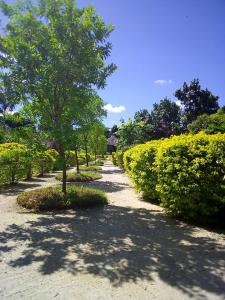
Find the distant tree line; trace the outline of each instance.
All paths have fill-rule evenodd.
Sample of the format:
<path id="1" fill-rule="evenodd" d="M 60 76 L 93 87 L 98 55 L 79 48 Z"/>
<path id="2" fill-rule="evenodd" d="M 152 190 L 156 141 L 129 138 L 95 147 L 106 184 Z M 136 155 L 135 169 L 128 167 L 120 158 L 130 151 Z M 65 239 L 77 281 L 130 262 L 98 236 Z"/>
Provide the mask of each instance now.
<path id="1" fill-rule="evenodd" d="M 174 93 L 177 101 L 172 101 L 166 97 L 159 102 L 154 104 L 151 112 L 146 109 L 142 109 L 136 112 L 133 119 L 130 119 L 126 122 L 122 121 L 118 128 L 115 124 L 111 130 L 111 134 L 116 134 L 120 139 L 118 147 L 121 149 L 125 149 L 133 145 L 145 142 L 151 140 L 155 140 L 169 137 L 173 135 L 177 135 L 188 132 L 193 132 L 195 133 L 201 130 L 206 130 L 211 133 L 220 132 L 225 132 L 225 119 L 224 108 L 219 108 L 218 99 L 219 97 L 214 95 L 207 89 L 202 89 L 198 79 L 194 79 L 190 84 L 184 82 L 183 86 Z"/>

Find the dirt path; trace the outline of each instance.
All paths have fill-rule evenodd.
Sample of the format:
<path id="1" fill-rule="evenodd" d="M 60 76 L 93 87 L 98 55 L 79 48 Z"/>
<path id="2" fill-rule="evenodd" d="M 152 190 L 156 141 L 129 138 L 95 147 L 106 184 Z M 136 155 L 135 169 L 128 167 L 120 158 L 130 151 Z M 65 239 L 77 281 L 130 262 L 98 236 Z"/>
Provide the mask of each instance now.
<path id="1" fill-rule="evenodd" d="M 128 177 L 108 161 L 103 168 L 103 178 L 93 184 L 106 190 L 111 204 L 103 209 L 98 209 L 74 212 L 37 214 L 25 213 L 18 209 L 15 202 L 16 194 L 22 190 L 55 183 L 52 177 L 18 185 L 17 189 L 0 195 L 0 248 L 1 252 L 0 261 L 0 299 L 130 299 L 164 299 L 168 300 L 199 299 L 225 299 L 225 241 L 223 236 L 170 219 L 158 207 L 140 200 L 133 190 Z"/>

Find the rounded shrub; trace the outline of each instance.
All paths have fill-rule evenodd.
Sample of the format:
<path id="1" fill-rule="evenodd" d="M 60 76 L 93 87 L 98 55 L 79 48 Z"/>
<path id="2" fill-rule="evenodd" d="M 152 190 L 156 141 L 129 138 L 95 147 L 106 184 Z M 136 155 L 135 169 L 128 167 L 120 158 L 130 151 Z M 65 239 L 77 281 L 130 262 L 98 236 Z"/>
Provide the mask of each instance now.
<path id="1" fill-rule="evenodd" d="M 171 214 L 177 216 L 182 216 L 194 220 L 205 219 L 213 215 L 224 206 L 225 202 L 225 135 L 220 134 L 212 135 L 208 135 L 204 133 L 200 133 L 196 135 L 183 135 L 179 137 L 175 137 L 163 142 L 158 152 L 156 161 L 158 178 L 157 191 L 159 192 L 163 207 Z"/>
<path id="2" fill-rule="evenodd" d="M 4 184 L 5 183 L 14 183 L 21 179 L 26 177 L 27 169 L 30 162 L 30 153 L 25 145 L 20 144 L 16 143 L 5 143 L 0 145 L 0 170 L 1 168 L 0 177 L 0 183 Z"/>
<path id="3" fill-rule="evenodd" d="M 17 198 L 17 203 L 22 207 L 27 209 L 31 209 L 36 211 L 49 210 L 72 209 L 81 208 L 85 208 L 103 205 L 107 204 L 108 202 L 106 195 L 103 191 L 91 187 L 83 186 L 67 185 L 67 193 L 65 196 L 61 191 L 61 186 L 48 187 L 24 192 L 20 194 Z"/>
<path id="4" fill-rule="evenodd" d="M 87 182 L 99 179 L 103 178 L 102 177 L 102 175 L 96 172 L 88 172 L 83 171 L 79 173 L 77 173 L 74 171 L 69 171 L 71 172 L 67 172 L 67 181 L 70 182 Z M 58 180 L 62 180 L 62 173 L 59 173 L 54 177 Z"/>

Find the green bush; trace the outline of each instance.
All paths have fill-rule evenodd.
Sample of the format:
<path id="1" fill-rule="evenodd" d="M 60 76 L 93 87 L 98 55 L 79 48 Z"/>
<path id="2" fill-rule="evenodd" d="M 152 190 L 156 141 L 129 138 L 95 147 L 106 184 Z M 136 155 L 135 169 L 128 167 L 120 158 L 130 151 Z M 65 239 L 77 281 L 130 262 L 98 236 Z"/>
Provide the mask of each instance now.
<path id="1" fill-rule="evenodd" d="M 142 145 L 138 145 L 126 151 L 124 155 L 124 167 L 134 183 L 137 190 L 147 197 L 153 199 L 160 199 L 161 205 L 165 208 L 167 212 L 175 216 L 181 216 L 189 219 L 198 220 L 205 220 L 209 219 L 225 207 L 225 134 L 208 135 L 202 132 L 195 135 L 185 135 L 170 137 L 172 138 L 156 141 L 152 141 Z"/>
<path id="2" fill-rule="evenodd" d="M 154 200 L 159 198 L 159 194 L 156 190 L 156 186 L 158 182 L 157 179 L 157 173 L 155 163 L 155 159 L 157 152 L 159 146 L 161 142 L 159 141 L 153 141 L 142 145 L 138 145 L 126 151 L 123 158 L 125 171 L 128 173 L 131 179 L 135 186 L 137 191 L 142 193 L 143 197 L 148 198 Z"/>
<path id="3" fill-rule="evenodd" d="M 112 163 L 117 166 L 123 169 L 124 167 L 123 158 L 124 152 L 117 150 L 119 151 L 113 152 L 112 153 Z"/>
<path id="4" fill-rule="evenodd" d="M 107 198 L 104 192 L 98 189 L 83 186 L 67 185 L 67 193 L 65 197 L 61 191 L 61 186 L 50 187 L 32 190 L 21 193 L 17 198 L 17 203 L 21 206 L 28 209 L 37 210 L 53 210 L 77 208 L 85 208 L 108 204 Z"/>
<path id="5" fill-rule="evenodd" d="M 86 182 L 95 180 L 103 178 L 102 177 L 102 175 L 96 172 L 86 172 L 84 171 L 80 173 L 76 173 L 75 171 L 69 171 L 71 172 L 67 172 L 67 181 L 70 182 Z M 55 178 L 58 180 L 62 180 L 62 173 L 58 173 Z"/>
<path id="6" fill-rule="evenodd" d="M 192 136 L 190 135 L 173 138 L 170 141 L 162 143 L 162 146 L 158 153 L 156 162 L 157 166 L 158 180 L 157 190 L 160 194 L 162 205 L 170 214 L 196 220 L 205 220 L 220 210 L 225 205 L 225 190 L 224 186 L 225 166 L 225 135 L 219 134 L 213 135 L 209 135 L 202 133 Z"/>
<path id="7" fill-rule="evenodd" d="M 10 183 L 14 183 L 21 179 L 26 177 L 27 169 L 30 162 L 30 154 L 26 146 L 21 144 L 15 143 L 7 143 L 3 144 L 0 144 L 0 170 L 1 168 L 0 177 L 0 184 Z"/>
<path id="8" fill-rule="evenodd" d="M 52 155 L 51 151 L 47 150 L 46 151 L 40 152 L 37 153 L 35 160 L 39 175 L 43 176 L 45 172 L 46 173 L 47 173 L 53 170 L 54 165 L 55 161 L 55 159 Z"/>
<path id="9" fill-rule="evenodd" d="M 113 164 L 116 165 L 117 165 L 117 161 L 115 152 L 112 152 L 111 159 Z"/>
<path id="10" fill-rule="evenodd" d="M 100 171 L 102 168 L 99 166 L 95 165 L 91 165 L 87 167 L 85 166 L 80 166 L 80 170 L 83 171 Z"/>

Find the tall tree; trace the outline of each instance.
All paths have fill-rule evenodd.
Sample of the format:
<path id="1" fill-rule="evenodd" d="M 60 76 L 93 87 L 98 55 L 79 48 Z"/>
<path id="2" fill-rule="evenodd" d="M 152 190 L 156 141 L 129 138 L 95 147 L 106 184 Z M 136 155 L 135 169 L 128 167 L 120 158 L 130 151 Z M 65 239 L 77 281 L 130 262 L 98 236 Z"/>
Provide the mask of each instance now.
<path id="1" fill-rule="evenodd" d="M 83 107 L 83 110 L 77 123 L 78 127 L 78 132 L 79 132 L 81 136 L 82 146 L 84 147 L 86 158 L 86 166 L 90 165 L 89 164 L 88 153 L 88 147 L 92 132 L 92 128 L 96 125 L 95 124 L 99 122 L 103 116 L 106 116 L 106 112 L 103 108 L 104 103 L 100 97 L 94 94 L 92 97 L 91 101 L 87 102 L 89 103 Z"/>
<path id="2" fill-rule="evenodd" d="M 63 176 L 62 191 L 66 194 L 66 166 L 65 151 L 71 141 L 73 134 L 73 127 L 81 113 L 83 105 L 92 99 L 89 95 L 94 87 L 104 88 L 107 78 L 116 68 L 114 64 L 107 65 L 105 62 L 111 51 L 111 45 L 107 40 L 113 29 L 112 25 L 106 26 L 102 19 L 96 14 L 92 5 L 80 10 L 75 5 L 75 0 L 38 0 L 33 3 L 28 1 L 23 5 L 9 5 L 5 2 L 1 1 L 1 8 L 9 20 L 6 30 L 6 35 L 0 38 L 0 48 L 4 58 L 1 67 L 8 70 L 9 78 L 16 79 L 14 83 L 27 101 L 31 102 L 39 123 L 58 144 L 61 157 L 63 161 Z"/>
<path id="3" fill-rule="evenodd" d="M 173 102 L 167 98 L 166 98 L 162 100 L 157 104 L 156 102 L 153 106 L 153 109 L 151 113 L 152 131 L 152 137 L 155 139 L 166 137 L 180 133 L 181 110 L 182 109 L 174 102 Z"/>
<path id="4" fill-rule="evenodd" d="M 147 124 L 150 124 L 151 122 L 151 115 L 148 111 L 147 109 L 142 109 L 138 111 L 137 111 L 134 116 L 134 120 L 136 123 L 143 122 Z"/>
<path id="5" fill-rule="evenodd" d="M 188 84 L 184 81 L 183 87 L 179 89 L 175 92 L 175 97 L 180 101 L 184 111 L 184 126 L 187 127 L 187 125 L 193 121 L 199 116 L 205 113 L 206 114 L 211 114 L 216 112 L 219 107 L 218 102 L 218 96 L 213 95 L 208 89 L 202 89 L 199 82 L 199 79 L 195 79 L 189 84 Z"/>

